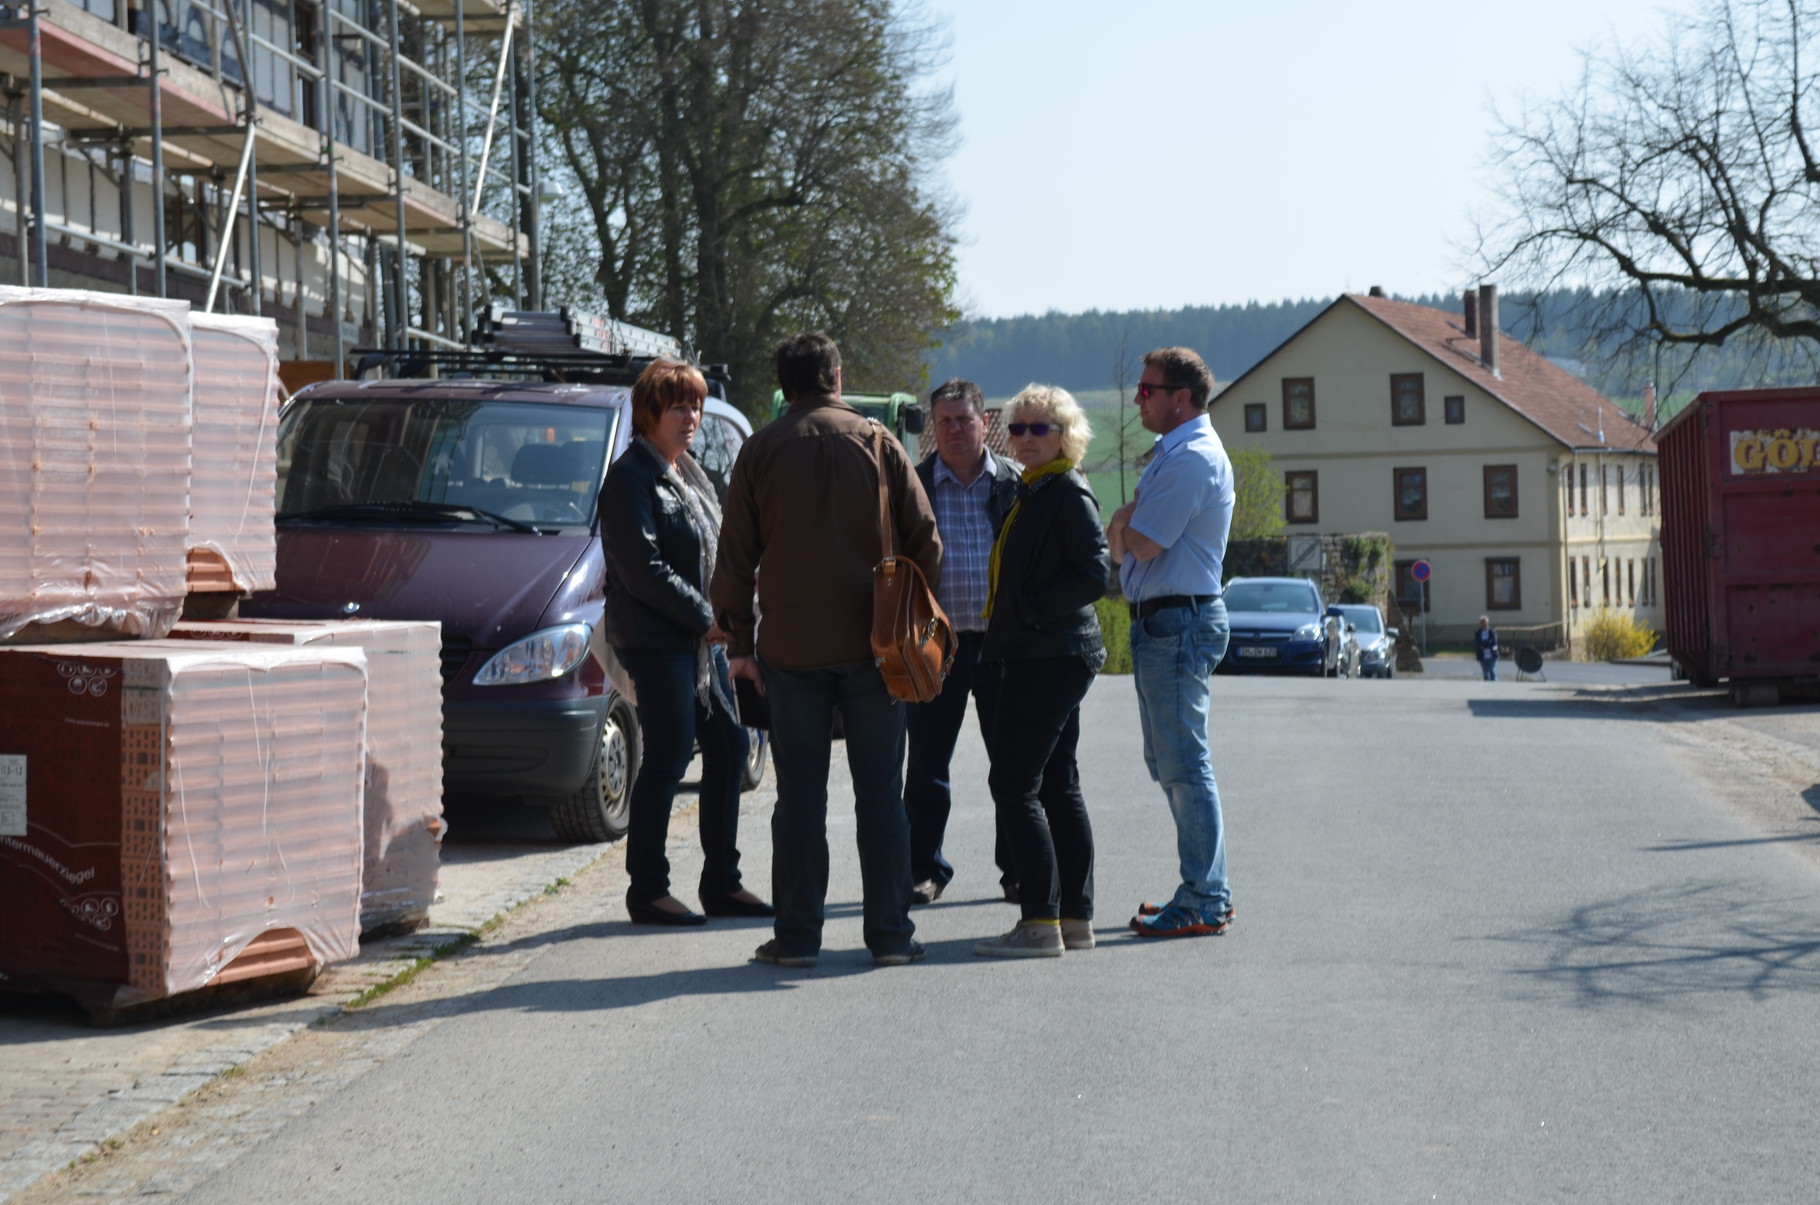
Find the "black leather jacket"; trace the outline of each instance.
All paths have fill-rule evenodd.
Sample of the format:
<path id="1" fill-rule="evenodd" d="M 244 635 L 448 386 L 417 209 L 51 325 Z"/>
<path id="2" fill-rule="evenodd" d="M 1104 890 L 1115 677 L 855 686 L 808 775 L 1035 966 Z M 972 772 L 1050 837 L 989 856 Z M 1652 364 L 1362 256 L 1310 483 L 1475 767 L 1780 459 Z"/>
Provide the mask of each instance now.
<path id="1" fill-rule="evenodd" d="M 677 487 L 664 476 L 666 465 L 640 442 L 634 441 L 609 469 L 600 492 L 598 509 L 606 570 L 604 636 L 613 647 L 669 651 L 688 651 L 713 624 L 701 569 L 701 541 Z"/>
<path id="2" fill-rule="evenodd" d="M 1103 646 L 1093 602 L 1105 594 L 1111 571 L 1111 559 L 1096 500 L 1084 478 L 1073 471 L 1041 480 L 1033 487 L 1021 486 L 1024 504 L 1007 538 L 1001 561 L 998 587 L 981 654 L 987 661 L 1100 654 Z"/>

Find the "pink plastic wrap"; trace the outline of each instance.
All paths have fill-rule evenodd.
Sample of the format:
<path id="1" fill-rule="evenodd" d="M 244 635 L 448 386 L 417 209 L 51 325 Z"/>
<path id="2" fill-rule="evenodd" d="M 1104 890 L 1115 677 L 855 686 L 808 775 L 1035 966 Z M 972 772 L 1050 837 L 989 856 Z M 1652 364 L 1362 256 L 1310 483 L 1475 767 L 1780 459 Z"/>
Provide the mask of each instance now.
<path id="1" fill-rule="evenodd" d="M 93 1007 L 129 1005 L 246 976 L 233 962 L 251 945 L 298 937 L 316 966 L 353 957 L 357 950 L 366 687 L 366 657 L 357 649 L 200 644 L 160 641 L 38 646 L 0 650 L 0 770 L 9 780 L 0 796 L 0 980 L 67 991 Z"/>
<path id="2" fill-rule="evenodd" d="M 185 596 L 191 462 L 191 349 L 187 303 L 82 292 L 0 287 L 0 641 L 37 626 L 26 638 L 83 638 L 91 627 L 97 636 L 161 634 L 179 614 Z M 43 631 L 54 623 L 75 631 Z"/>
<path id="3" fill-rule="evenodd" d="M 272 319 L 195 313 L 191 317 L 194 372 L 193 411 L 194 473 L 190 497 L 190 550 L 212 553 L 224 563 L 234 589 L 244 594 L 275 587 L 275 533 L 276 437 L 279 400 L 277 331 Z"/>
<path id="4" fill-rule="evenodd" d="M 305 646 L 358 647 L 366 652 L 369 674 L 364 838 L 365 848 L 361 898 L 361 931 L 420 920 L 435 900 L 440 866 L 440 843 L 445 831 L 442 791 L 440 625 L 434 622 L 353 620 L 313 622 L 299 621 L 181 621 L 172 630 L 171 639 L 234 640 Z"/>

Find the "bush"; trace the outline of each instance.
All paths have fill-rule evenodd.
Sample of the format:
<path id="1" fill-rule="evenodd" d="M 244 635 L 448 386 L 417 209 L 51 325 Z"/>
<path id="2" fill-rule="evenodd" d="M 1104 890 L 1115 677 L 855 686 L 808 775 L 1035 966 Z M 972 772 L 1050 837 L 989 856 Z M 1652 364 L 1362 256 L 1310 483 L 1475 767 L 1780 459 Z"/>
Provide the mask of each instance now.
<path id="1" fill-rule="evenodd" d="M 1643 656 L 1655 646 L 1657 634 L 1630 615 L 1599 608 L 1584 629 L 1583 650 L 1585 659 L 1595 661 L 1619 660 Z"/>
<path id="2" fill-rule="evenodd" d="M 1365 604 L 1371 601 L 1371 587 L 1367 582 L 1355 578 L 1345 584 L 1340 593 L 1340 602 L 1347 604 Z"/>
<path id="3" fill-rule="evenodd" d="M 1101 672 L 1105 674 L 1131 674 L 1132 670 L 1129 636 L 1130 623 L 1128 605 L 1122 597 L 1113 596 L 1096 599 L 1095 608 L 1107 654 L 1107 660 Z"/>

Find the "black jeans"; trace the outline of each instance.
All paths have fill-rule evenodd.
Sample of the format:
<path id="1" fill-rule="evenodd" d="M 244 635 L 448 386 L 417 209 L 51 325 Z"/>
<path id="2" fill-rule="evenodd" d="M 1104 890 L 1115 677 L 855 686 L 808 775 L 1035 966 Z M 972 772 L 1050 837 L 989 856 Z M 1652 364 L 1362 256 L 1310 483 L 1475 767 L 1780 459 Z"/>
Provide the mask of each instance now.
<path id="1" fill-rule="evenodd" d="M 665 845 L 674 796 L 699 742 L 703 764 L 698 810 L 704 862 L 698 892 L 702 901 L 724 898 L 741 889 L 737 840 L 740 795 L 747 750 L 746 731 L 721 706 L 704 707 L 696 697 L 696 653 L 616 648 L 615 653 L 633 681 L 644 751 L 631 797 L 626 855 L 630 884 L 626 899 L 635 906 L 645 904 L 671 893 Z"/>
<path id="2" fill-rule="evenodd" d="M 950 767 L 971 695 L 984 747 L 991 751 L 999 682 L 998 666 L 979 660 L 984 632 L 960 632 L 955 661 L 939 695 L 928 703 L 907 705 L 908 763 L 903 796 L 910 829 L 911 873 L 913 884 L 931 880 L 944 887 L 954 878 L 954 869 L 941 851 L 952 806 Z M 995 857 L 1002 886 L 1016 882 L 1008 847 L 1000 829 L 995 842 Z"/>
<path id="3" fill-rule="evenodd" d="M 1075 760 L 1079 734 L 1079 707 L 1097 671 L 1081 656 L 1009 660 L 1003 663 L 989 782 L 1000 825 L 1013 857 L 1023 919 L 1093 918 L 1093 839 Z"/>
<path id="4" fill-rule="evenodd" d="M 834 712 L 840 709 L 853 785 L 863 897 L 863 932 L 866 946 L 876 955 L 906 951 L 915 928 L 908 915 L 910 880 L 908 829 L 903 806 L 902 775 L 905 753 L 904 706 L 886 692 L 882 677 L 871 660 L 808 670 L 784 670 L 760 660 L 771 711 L 771 746 L 778 796 L 772 820 L 774 931 L 783 953 L 812 954 L 820 951 L 829 872 L 827 804 Z"/>

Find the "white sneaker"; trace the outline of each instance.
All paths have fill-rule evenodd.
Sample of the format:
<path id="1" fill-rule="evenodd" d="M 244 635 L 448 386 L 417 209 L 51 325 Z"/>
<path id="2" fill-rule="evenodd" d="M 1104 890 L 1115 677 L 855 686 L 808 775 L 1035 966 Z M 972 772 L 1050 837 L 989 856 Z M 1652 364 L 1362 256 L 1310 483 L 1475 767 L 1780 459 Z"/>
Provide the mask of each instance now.
<path id="1" fill-rule="evenodd" d="M 1039 920 L 1021 922 L 1006 934 L 977 943 L 973 950 L 976 956 L 1014 958 L 1059 957 L 1065 952 L 1062 931 L 1057 922 Z"/>
<path id="2" fill-rule="evenodd" d="M 1060 922 L 1060 930 L 1065 950 L 1090 950 L 1095 948 L 1096 940 L 1091 920 L 1064 918 Z"/>

